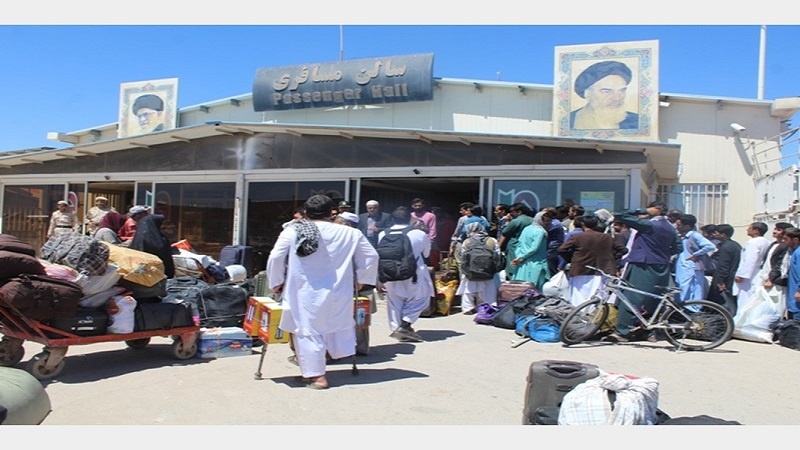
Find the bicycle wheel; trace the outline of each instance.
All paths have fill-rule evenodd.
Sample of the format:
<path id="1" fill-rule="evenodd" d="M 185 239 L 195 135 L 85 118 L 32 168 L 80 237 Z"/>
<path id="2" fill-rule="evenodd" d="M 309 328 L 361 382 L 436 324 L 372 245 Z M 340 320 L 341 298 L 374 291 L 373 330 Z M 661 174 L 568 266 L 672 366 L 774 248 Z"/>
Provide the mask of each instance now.
<path id="1" fill-rule="evenodd" d="M 561 325 L 559 336 L 561 342 L 567 345 L 577 344 L 585 341 L 593 337 L 597 332 L 607 317 L 609 312 L 609 307 L 602 299 L 594 297 L 579 305 L 572 311 L 566 317 Z"/>
<path id="2" fill-rule="evenodd" d="M 667 341 L 678 349 L 685 349 L 691 351 L 698 351 L 714 349 L 730 339 L 734 328 L 733 320 L 729 312 L 722 306 L 713 302 L 702 300 L 684 302 L 682 310 L 668 309 L 659 322 L 667 324 L 665 331 Z M 693 307 L 699 311 L 692 311 L 686 308 Z"/>

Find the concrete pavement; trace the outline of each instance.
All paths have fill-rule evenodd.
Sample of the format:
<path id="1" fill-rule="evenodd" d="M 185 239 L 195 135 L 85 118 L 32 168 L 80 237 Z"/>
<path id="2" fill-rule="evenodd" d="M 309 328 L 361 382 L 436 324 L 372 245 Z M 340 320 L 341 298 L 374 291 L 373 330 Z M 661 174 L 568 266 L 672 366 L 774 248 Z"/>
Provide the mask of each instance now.
<path id="1" fill-rule="evenodd" d="M 195 358 L 181 362 L 172 357 L 169 338 L 153 338 L 149 346 L 141 350 L 128 349 L 124 343 L 104 343 L 69 347 L 64 373 L 44 383 L 54 408 L 42 425 L 520 425 L 528 368 L 533 361 L 547 359 L 580 361 L 595 364 L 605 371 L 651 377 L 659 381 L 659 408 L 674 417 L 706 414 L 751 425 L 794 425 L 800 422 L 800 398 L 789 381 L 800 372 L 798 352 L 777 345 L 734 340 L 707 352 L 677 352 L 666 342 L 613 345 L 600 343 L 569 347 L 531 342 L 512 349 L 512 340 L 519 339 L 513 331 L 473 323 L 472 317 L 457 312 L 447 317 L 421 318 L 415 327 L 427 342 L 416 344 L 398 342 L 388 337 L 384 304 L 379 302 L 379 311 L 372 319 L 370 355 L 358 357 L 358 376 L 352 375 L 350 360 L 329 364 L 330 389 L 322 391 L 309 390 L 293 380 L 300 370 L 285 359 L 291 353 L 287 344 L 269 345 L 262 368 L 263 380 L 254 379 L 260 354 L 211 360 Z M 43 348 L 40 344 L 26 342 L 23 364 Z"/>

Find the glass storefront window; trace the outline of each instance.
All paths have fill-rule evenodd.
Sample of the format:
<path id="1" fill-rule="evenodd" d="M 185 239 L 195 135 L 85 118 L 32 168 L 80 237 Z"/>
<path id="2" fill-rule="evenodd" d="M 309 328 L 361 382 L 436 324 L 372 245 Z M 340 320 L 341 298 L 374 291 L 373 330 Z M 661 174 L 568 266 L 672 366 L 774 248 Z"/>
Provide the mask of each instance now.
<path id="1" fill-rule="evenodd" d="M 537 211 L 541 208 L 547 206 L 556 206 L 560 204 L 561 200 L 557 198 L 558 180 L 496 180 L 494 182 L 490 208 L 498 204 L 506 204 L 511 205 L 518 202 L 525 204 L 533 211 Z"/>
<path id="2" fill-rule="evenodd" d="M 220 250 L 233 242 L 233 229 L 235 194 L 235 183 L 231 182 L 197 184 L 185 183 L 158 183 L 155 187 L 155 202 L 154 213 L 165 215 L 162 230 L 172 243 L 186 238 L 197 253 L 218 259 Z M 137 192 L 137 202 L 144 203 L 139 197 Z"/>
<path id="3" fill-rule="evenodd" d="M 626 182 L 623 178 L 618 180 L 596 179 L 586 180 L 494 180 L 490 206 L 502 203 L 510 205 L 517 202 L 524 203 L 535 212 L 546 206 L 558 206 L 563 204 L 567 198 L 584 207 L 586 214 L 590 214 L 599 209 L 606 209 L 612 212 L 625 208 L 626 198 Z"/>
<path id="4" fill-rule="evenodd" d="M 63 184 L 56 185 L 4 186 L 4 199 L 2 233 L 12 235 L 34 247 L 38 251 L 47 240 L 46 236 L 49 225 L 49 220 L 52 212 L 56 210 L 56 203 L 65 198 Z"/>
<path id="5" fill-rule="evenodd" d="M 261 271 L 266 265 L 266 260 L 285 222 L 292 220 L 294 210 L 302 205 L 312 195 L 322 194 L 330 196 L 336 203 L 344 199 L 345 187 L 345 181 L 324 181 L 290 182 L 252 182 L 248 184 L 247 223 L 247 245 L 253 246 L 255 251 L 255 265 Z"/>
<path id="6" fill-rule="evenodd" d="M 578 204 L 584 207 L 586 215 L 588 215 L 599 209 L 605 209 L 611 212 L 620 211 L 626 208 L 627 201 L 626 190 L 626 181 L 621 179 L 620 180 L 586 179 L 588 180 L 565 180 L 561 181 L 561 189 L 562 201 L 558 204 L 562 204 L 565 199 L 572 199 Z"/>

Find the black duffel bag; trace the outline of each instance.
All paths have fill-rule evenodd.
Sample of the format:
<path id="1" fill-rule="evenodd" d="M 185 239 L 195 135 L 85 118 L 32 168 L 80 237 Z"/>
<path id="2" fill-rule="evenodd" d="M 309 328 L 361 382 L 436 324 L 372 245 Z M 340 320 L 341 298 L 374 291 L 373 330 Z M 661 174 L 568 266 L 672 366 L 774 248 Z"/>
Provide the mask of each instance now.
<path id="1" fill-rule="evenodd" d="M 206 327 L 241 327 L 246 312 L 248 295 L 246 290 L 237 283 L 230 282 L 224 283 L 212 284 L 200 291 L 196 301 L 201 326 Z"/>
<path id="2" fill-rule="evenodd" d="M 134 331 L 142 331 L 167 329 L 194 326 L 190 304 L 184 302 L 178 303 L 139 303 L 134 310 Z"/>
<path id="3" fill-rule="evenodd" d="M 515 330 L 517 318 L 524 316 L 531 316 L 536 315 L 535 308 L 549 298 L 537 292 L 532 294 L 520 296 L 512 300 L 502 307 L 492 318 L 492 325 L 501 328 Z"/>

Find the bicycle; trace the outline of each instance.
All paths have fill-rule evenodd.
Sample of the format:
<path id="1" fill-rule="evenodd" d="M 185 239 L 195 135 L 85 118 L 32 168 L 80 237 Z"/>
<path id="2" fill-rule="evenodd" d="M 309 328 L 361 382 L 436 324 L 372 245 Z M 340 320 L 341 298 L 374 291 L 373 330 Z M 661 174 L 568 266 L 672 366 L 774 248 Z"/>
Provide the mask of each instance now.
<path id="1" fill-rule="evenodd" d="M 628 307 L 639 321 L 643 330 L 663 330 L 668 341 L 679 350 L 683 348 L 687 350 L 698 351 L 713 349 L 730 339 L 734 328 L 732 316 L 723 306 L 706 300 L 692 300 L 680 304 L 675 301 L 675 297 L 681 290 L 677 287 L 654 287 L 664 289 L 663 294 L 655 294 L 637 289 L 631 286 L 619 276 L 611 275 L 595 267 L 585 266 L 600 273 L 606 283 L 589 300 L 577 306 L 567 316 L 561 326 L 560 339 L 565 345 L 573 345 L 586 341 L 595 336 L 608 317 L 609 311 L 609 300 L 614 296 Z M 639 308 L 634 307 L 625 295 L 626 291 L 660 299 L 650 318 L 645 318 Z"/>

